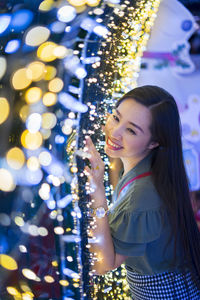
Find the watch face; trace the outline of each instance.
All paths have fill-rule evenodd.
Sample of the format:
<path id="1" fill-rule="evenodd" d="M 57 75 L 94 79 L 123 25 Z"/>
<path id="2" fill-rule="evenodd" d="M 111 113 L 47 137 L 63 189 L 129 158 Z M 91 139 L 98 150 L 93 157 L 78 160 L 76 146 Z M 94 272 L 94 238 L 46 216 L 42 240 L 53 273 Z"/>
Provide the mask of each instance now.
<path id="1" fill-rule="evenodd" d="M 96 216 L 99 218 L 101 218 L 105 216 L 105 211 L 104 207 L 100 207 L 96 209 Z"/>

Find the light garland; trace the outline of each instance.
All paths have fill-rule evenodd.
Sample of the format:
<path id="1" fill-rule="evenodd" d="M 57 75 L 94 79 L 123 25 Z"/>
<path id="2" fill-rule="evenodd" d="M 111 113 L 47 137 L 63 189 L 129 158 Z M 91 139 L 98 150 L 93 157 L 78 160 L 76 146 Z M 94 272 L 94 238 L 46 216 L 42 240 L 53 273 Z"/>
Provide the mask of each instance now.
<path id="1" fill-rule="evenodd" d="M 153 26 L 159 6 L 160 2 L 159 0 L 153 1 L 137 1 L 135 8 L 130 5 L 130 1 L 124 1 L 124 3 L 113 9 L 119 24 L 115 20 L 112 14 L 107 25 L 110 31 L 105 42 L 102 42 L 101 49 L 97 52 L 106 56 L 104 73 L 98 74 L 99 80 L 95 78 L 88 80 L 88 87 L 93 82 L 99 82 L 102 93 L 106 92 L 108 96 L 104 98 L 101 103 L 103 112 L 110 111 L 114 105 L 113 99 L 117 99 L 124 93 L 136 87 L 143 53 L 146 49 L 147 42 L 150 36 L 150 32 Z M 129 288 L 126 279 L 126 271 L 123 264 L 118 270 L 107 273 L 102 279 L 98 279 L 94 283 L 93 299 L 130 299 Z M 111 167 L 107 157 L 103 153 L 103 137 L 97 139 L 95 144 L 97 149 L 102 155 L 105 165 L 105 174 L 104 178 L 106 186 L 105 187 L 107 199 L 111 199 L 113 191 L 112 186 L 108 185 L 109 179 L 109 168 Z M 88 227 L 88 231 L 95 229 L 95 216 L 91 221 Z M 92 269 L 98 256 L 97 253 L 94 253 L 91 260 Z M 118 78 L 113 81 L 113 77 L 116 74 Z M 90 122 L 94 122 L 94 118 L 90 118 Z M 99 115 L 99 117 L 103 119 L 103 116 Z M 107 50 L 112 48 L 112 51 Z M 88 207 L 92 204 L 91 202 Z"/>

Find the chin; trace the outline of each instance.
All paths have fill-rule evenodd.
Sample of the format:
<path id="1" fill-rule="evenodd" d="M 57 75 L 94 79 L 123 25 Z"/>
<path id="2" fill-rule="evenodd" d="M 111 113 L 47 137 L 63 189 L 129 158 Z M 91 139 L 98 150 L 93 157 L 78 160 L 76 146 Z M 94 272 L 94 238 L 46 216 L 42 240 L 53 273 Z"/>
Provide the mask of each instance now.
<path id="1" fill-rule="evenodd" d="M 105 153 L 110 157 L 113 158 L 119 158 L 119 154 L 114 152 L 111 150 L 106 146 L 104 148 Z"/>

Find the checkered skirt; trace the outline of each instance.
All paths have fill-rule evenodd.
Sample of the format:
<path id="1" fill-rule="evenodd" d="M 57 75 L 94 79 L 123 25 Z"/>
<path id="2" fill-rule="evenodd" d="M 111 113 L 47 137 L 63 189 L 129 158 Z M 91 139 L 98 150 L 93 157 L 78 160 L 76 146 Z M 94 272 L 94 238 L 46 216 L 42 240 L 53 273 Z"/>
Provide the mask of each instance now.
<path id="1" fill-rule="evenodd" d="M 186 273 L 185 276 L 181 273 L 171 272 L 165 272 L 160 274 L 152 275 L 140 275 L 134 272 L 127 267 L 127 279 L 130 289 L 132 295 L 132 299 L 137 300 L 158 300 L 156 299 L 163 300 L 200 300 L 200 292 L 192 279 L 190 271 Z"/>

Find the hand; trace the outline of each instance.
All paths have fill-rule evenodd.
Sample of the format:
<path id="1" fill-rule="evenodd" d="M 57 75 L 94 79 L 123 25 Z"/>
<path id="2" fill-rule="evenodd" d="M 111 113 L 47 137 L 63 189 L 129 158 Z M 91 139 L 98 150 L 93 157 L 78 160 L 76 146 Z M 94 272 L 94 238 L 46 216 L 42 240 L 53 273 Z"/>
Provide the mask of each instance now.
<path id="1" fill-rule="evenodd" d="M 104 170 L 105 166 L 98 151 L 96 149 L 90 137 L 87 137 L 86 140 L 86 146 L 88 149 L 88 153 L 90 154 L 90 158 L 88 158 L 90 162 L 91 166 L 91 168 L 90 169 L 87 165 L 85 168 L 86 174 L 88 177 L 91 187 L 93 187 L 95 188 L 95 192 L 100 191 L 102 191 L 102 187 L 104 193 L 104 187 L 103 183 L 104 177 Z"/>

